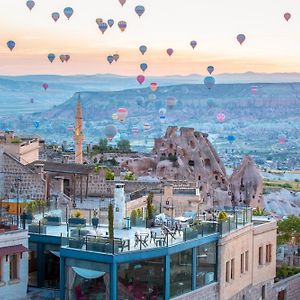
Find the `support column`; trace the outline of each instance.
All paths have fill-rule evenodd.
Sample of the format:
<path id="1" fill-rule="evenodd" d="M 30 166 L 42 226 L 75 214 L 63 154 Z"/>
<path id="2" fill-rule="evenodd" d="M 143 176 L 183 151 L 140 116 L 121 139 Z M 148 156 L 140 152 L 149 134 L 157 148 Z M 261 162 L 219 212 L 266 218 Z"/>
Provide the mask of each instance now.
<path id="1" fill-rule="evenodd" d="M 60 300 L 65 300 L 65 259 L 64 257 L 60 257 Z"/>
<path id="2" fill-rule="evenodd" d="M 44 248 L 45 250 L 44 244 L 41 243 L 37 243 L 37 286 L 40 288 L 44 287 L 45 271 L 45 261 Z"/>
<path id="3" fill-rule="evenodd" d="M 169 300 L 170 298 L 170 271 L 171 273 L 170 266 L 170 257 L 168 254 L 165 258 L 164 275 L 164 298 L 165 300 Z"/>
<path id="4" fill-rule="evenodd" d="M 195 290 L 197 287 L 197 282 L 196 284 L 197 276 L 197 248 L 193 248 L 192 251 L 192 290 Z"/>
<path id="5" fill-rule="evenodd" d="M 117 264 L 114 262 L 110 264 L 110 296 L 110 300 L 117 300 L 117 290 L 118 286 L 117 279 Z"/>

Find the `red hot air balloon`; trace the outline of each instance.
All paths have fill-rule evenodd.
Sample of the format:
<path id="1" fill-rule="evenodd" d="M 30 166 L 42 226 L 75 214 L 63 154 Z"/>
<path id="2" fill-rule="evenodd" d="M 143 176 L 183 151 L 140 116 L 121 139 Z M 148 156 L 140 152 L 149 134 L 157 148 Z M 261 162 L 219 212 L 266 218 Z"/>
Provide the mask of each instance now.
<path id="1" fill-rule="evenodd" d="M 65 61 L 68 62 L 70 58 L 70 55 L 65 55 Z"/>
<path id="2" fill-rule="evenodd" d="M 126 0 L 119 0 L 119 2 L 123 7 L 126 2 Z"/>
<path id="3" fill-rule="evenodd" d="M 158 86 L 158 84 L 153 82 L 153 83 L 150 84 L 150 89 L 154 92 L 157 90 Z"/>
<path id="4" fill-rule="evenodd" d="M 246 38 L 247 37 L 243 34 L 238 34 L 236 38 L 237 40 L 240 44 L 241 45 L 242 45 Z"/>
<path id="5" fill-rule="evenodd" d="M 223 123 L 225 120 L 225 114 L 223 113 L 219 113 L 218 112 L 217 117 L 218 122 Z"/>
<path id="6" fill-rule="evenodd" d="M 128 110 L 125 108 L 119 108 L 117 111 L 118 120 L 121 122 L 124 122 L 126 119 L 128 115 Z"/>
<path id="7" fill-rule="evenodd" d="M 291 17 L 291 14 L 287 12 L 287 13 L 284 14 L 284 17 L 287 22 L 288 22 Z"/>
<path id="8" fill-rule="evenodd" d="M 285 138 L 284 137 L 280 137 L 279 139 L 279 143 L 280 145 L 284 145 L 285 143 Z"/>
<path id="9" fill-rule="evenodd" d="M 142 75 L 138 75 L 137 78 L 137 82 L 138 80 L 139 84 L 143 84 L 143 83 L 145 80 L 145 76 Z"/>
<path id="10" fill-rule="evenodd" d="M 251 93 L 254 95 L 256 95 L 257 91 L 257 86 L 252 86 L 251 89 Z"/>
<path id="11" fill-rule="evenodd" d="M 137 135 L 139 131 L 137 127 L 133 127 L 131 131 L 133 135 Z"/>
<path id="12" fill-rule="evenodd" d="M 46 92 L 47 88 L 48 90 L 49 85 L 46 83 L 45 82 L 42 86 Z"/>
<path id="13" fill-rule="evenodd" d="M 173 53 L 174 52 L 172 48 L 168 48 L 166 51 L 169 56 L 171 56 Z"/>
<path id="14" fill-rule="evenodd" d="M 104 133 L 109 141 L 112 141 L 113 137 L 114 138 L 118 131 L 117 127 L 113 125 L 107 125 L 104 129 Z"/>

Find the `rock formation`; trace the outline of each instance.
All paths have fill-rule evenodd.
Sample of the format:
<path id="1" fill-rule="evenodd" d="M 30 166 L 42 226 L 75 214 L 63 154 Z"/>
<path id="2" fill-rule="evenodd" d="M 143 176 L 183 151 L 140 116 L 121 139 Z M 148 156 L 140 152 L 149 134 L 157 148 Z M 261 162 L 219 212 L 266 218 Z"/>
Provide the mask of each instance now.
<path id="1" fill-rule="evenodd" d="M 121 167 L 124 168 L 125 168 L 130 171 L 137 175 L 147 175 L 154 172 L 156 167 L 156 163 L 154 159 L 152 158 L 147 157 L 144 157 L 140 158 L 130 158 L 125 160 L 121 163 Z"/>
<path id="2" fill-rule="evenodd" d="M 235 205 L 245 205 L 253 207 L 263 207 L 263 200 L 262 196 L 263 190 L 263 179 L 258 169 L 253 161 L 250 156 L 246 155 L 243 160 L 240 166 L 236 169 L 234 171 L 230 179 L 232 195 L 232 203 Z"/>

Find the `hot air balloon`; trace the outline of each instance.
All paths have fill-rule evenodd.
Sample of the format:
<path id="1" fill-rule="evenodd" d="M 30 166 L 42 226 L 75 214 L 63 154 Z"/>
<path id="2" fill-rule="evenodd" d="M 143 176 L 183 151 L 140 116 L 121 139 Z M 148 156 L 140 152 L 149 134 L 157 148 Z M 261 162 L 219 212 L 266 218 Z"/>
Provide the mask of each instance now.
<path id="1" fill-rule="evenodd" d="M 67 131 L 72 132 L 74 132 L 75 129 L 73 124 L 70 124 L 69 126 L 68 124 Z"/>
<path id="2" fill-rule="evenodd" d="M 160 108 L 159 111 L 159 115 L 165 115 L 166 113 L 166 109 L 164 108 Z"/>
<path id="3" fill-rule="evenodd" d="M 68 55 L 65 55 L 65 60 L 67 63 L 70 59 L 70 55 L 66 54 Z"/>
<path id="4" fill-rule="evenodd" d="M 107 24 L 108 24 L 110 28 L 114 25 L 114 20 L 113 19 L 109 19 L 107 22 Z"/>
<path id="5" fill-rule="evenodd" d="M 144 73 L 148 67 L 149 66 L 145 63 L 141 63 L 143 64 L 140 64 L 140 68 Z"/>
<path id="6" fill-rule="evenodd" d="M 73 8 L 69 7 L 67 7 L 64 9 L 64 13 L 67 18 L 70 19 L 74 12 Z"/>
<path id="7" fill-rule="evenodd" d="M 112 116 L 112 120 L 116 121 L 117 119 L 118 121 L 118 117 L 117 113 L 113 113 Z"/>
<path id="8" fill-rule="evenodd" d="M 174 52 L 172 48 L 168 48 L 166 51 L 169 56 L 171 56 L 173 53 Z"/>
<path id="9" fill-rule="evenodd" d="M 108 55 L 110 56 L 107 56 L 107 60 L 109 63 L 110 65 L 114 60 L 114 59 L 112 55 Z"/>
<path id="10" fill-rule="evenodd" d="M 14 49 L 15 45 L 16 45 L 14 41 L 11 40 L 7 42 L 7 46 L 10 50 L 11 51 Z"/>
<path id="11" fill-rule="evenodd" d="M 148 99 L 151 101 L 157 100 L 155 99 L 157 98 L 156 95 L 151 93 L 151 94 L 148 95 Z"/>
<path id="12" fill-rule="evenodd" d="M 139 131 L 137 127 L 134 127 L 131 129 L 132 135 L 137 135 Z"/>
<path id="13" fill-rule="evenodd" d="M 105 125 L 104 132 L 104 133 L 108 140 L 111 141 L 116 135 L 118 131 L 116 126 L 114 125 L 107 125 L 106 127 Z"/>
<path id="14" fill-rule="evenodd" d="M 144 45 L 141 45 L 139 48 L 139 50 L 143 56 L 146 52 L 147 50 L 147 47 Z"/>
<path id="15" fill-rule="evenodd" d="M 223 123 L 225 120 L 225 114 L 223 113 L 219 113 L 218 112 L 217 117 L 218 122 Z"/>
<path id="16" fill-rule="evenodd" d="M 241 45 L 242 45 L 246 38 L 247 37 L 243 34 L 238 34 L 236 38 L 237 40 L 240 44 Z"/>
<path id="17" fill-rule="evenodd" d="M 127 25 L 126 21 L 119 21 L 118 24 L 119 29 L 120 27 L 121 32 L 124 32 L 127 27 Z"/>
<path id="18" fill-rule="evenodd" d="M 231 135 L 228 135 L 227 140 L 231 143 L 232 143 L 236 140 L 235 136 Z"/>
<path id="19" fill-rule="evenodd" d="M 251 90 L 252 95 L 256 95 L 257 91 L 257 86 L 253 86 L 252 85 Z"/>
<path id="20" fill-rule="evenodd" d="M 279 138 L 279 143 L 280 145 L 284 145 L 285 143 L 285 136 L 284 138 L 283 136 Z"/>
<path id="21" fill-rule="evenodd" d="M 29 9 L 31 11 L 35 5 L 35 2 L 31 0 L 30 0 L 26 2 L 26 5 Z"/>
<path id="22" fill-rule="evenodd" d="M 32 122 L 34 123 L 33 124 L 36 129 L 39 128 L 40 124 L 40 121 L 36 120 Z"/>
<path id="23" fill-rule="evenodd" d="M 157 90 L 158 86 L 158 84 L 153 82 L 153 83 L 150 84 L 150 89 L 154 92 Z"/>
<path id="24" fill-rule="evenodd" d="M 145 132 L 149 131 L 151 129 L 151 125 L 148 123 L 144 123 L 144 126 L 143 127 Z"/>
<path id="25" fill-rule="evenodd" d="M 45 82 L 42 86 L 46 92 L 47 88 L 48 90 L 49 85 L 46 83 Z"/>
<path id="26" fill-rule="evenodd" d="M 123 7 L 126 2 L 126 0 L 119 0 L 119 2 Z"/>
<path id="27" fill-rule="evenodd" d="M 128 115 L 128 110 L 125 108 L 119 108 L 117 111 L 118 120 L 121 122 L 124 122 L 126 119 Z"/>
<path id="28" fill-rule="evenodd" d="M 214 77 L 210 76 L 208 76 L 204 78 L 204 84 L 209 90 L 215 85 L 215 81 Z"/>
<path id="29" fill-rule="evenodd" d="M 135 7 L 135 11 L 139 17 L 141 17 L 145 11 L 145 10 L 144 6 L 140 5 L 139 5 Z"/>
<path id="30" fill-rule="evenodd" d="M 197 42 L 194 40 L 190 42 L 190 44 L 193 49 L 197 46 Z"/>
<path id="31" fill-rule="evenodd" d="M 48 60 L 52 63 L 53 62 L 55 58 L 55 54 L 51 53 L 49 53 L 48 56 Z"/>
<path id="32" fill-rule="evenodd" d="M 30 103 L 34 103 L 34 99 L 32 97 L 30 100 Z"/>
<path id="33" fill-rule="evenodd" d="M 137 82 L 138 80 L 139 84 L 143 84 L 143 83 L 145 80 L 145 76 L 142 75 L 138 75 L 137 78 Z"/>
<path id="34" fill-rule="evenodd" d="M 177 99 L 175 97 L 171 96 L 169 96 L 168 98 L 167 96 L 166 104 L 167 108 L 171 109 L 176 105 Z"/>
<path id="35" fill-rule="evenodd" d="M 101 18 L 97 18 L 96 21 L 97 25 L 99 26 L 103 21 L 103 19 Z"/>
<path id="36" fill-rule="evenodd" d="M 66 60 L 66 56 L 63 54 L 61 54 L 60 57 L 59 57 L 62 63 Z"/>
<path id="37" fill-rule="evenodd" d="M 103 35 L 104 33 L 107 29 L 108 27 L 107 23 L 103 22 L 99 24 L 99 28 L 102 33 Z"/>
<path id="38" fill-rule="evenodd" d="M 164 124 L 166 121 L 166 116 L 164 115 L 160 115 L 159 118 L 161 124 Z"/>
<path id="39" fill-rule="evenodd" d="M 214 70 L 214 67 L 213 66 L 209 66 L 208 65 L 207 70 L 209 73 L 210 74 L 212 74 Z"/>
<path id="40" fill-rule="evenodd" d="M 291 19 L 291 14 L 287 12 L 287 13 L 284 14 L 284 17 L 286 21 L 289 21 L 290 17 Z"/>
<path id="41" fill-rule="evenodd" d="M 119 58 L 119 55 L 118 54 L 114 54 L 113 57 L 114 61 L 116 61 L 117 62 Z"/>
<path id="42" fill-rule="evenodd" d="M 53 12 L 52 14 L 52 18 L 56 23 L 60 17 L 60 14 L 57 12 Z"/>

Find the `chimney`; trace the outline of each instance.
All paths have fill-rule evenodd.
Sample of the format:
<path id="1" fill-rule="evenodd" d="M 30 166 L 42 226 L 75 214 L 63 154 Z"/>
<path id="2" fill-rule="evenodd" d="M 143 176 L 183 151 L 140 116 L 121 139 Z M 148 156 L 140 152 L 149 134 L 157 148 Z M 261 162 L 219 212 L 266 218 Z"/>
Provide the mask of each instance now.
<path id="1" fill-rule="evenodd" d="M 40 163 L 36 163 L 35 165 L 34 163 L 34 168 L 36 173 L 41 175 L 41 178 L 44 179 L 44 172 L 45 174 L 44 168 L 44 164 Z"/>

